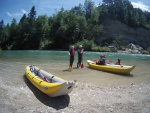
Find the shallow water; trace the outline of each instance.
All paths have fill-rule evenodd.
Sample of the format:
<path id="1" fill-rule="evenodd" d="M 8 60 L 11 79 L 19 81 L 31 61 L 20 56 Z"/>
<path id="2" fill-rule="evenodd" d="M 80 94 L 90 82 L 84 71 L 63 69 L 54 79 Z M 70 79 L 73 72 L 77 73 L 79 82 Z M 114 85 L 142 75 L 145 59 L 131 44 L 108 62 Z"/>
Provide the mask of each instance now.
<path id="1" fill-rule="evenodd" d="M 68 52 L 66 51 L 33 51 L 29 50 L 31 51 L 1 51 L 0 54 L 0 73 L 1 75 L 10 76 L 22 76 L 24 73 L 25 66 L 30 64 L 35 65 L 51 73 L 64 78 L 67 79 L 75 79 L 79 82 L 84 83 L 88 83 L 97 85 L 102 86 L 116 85 L 135 84 L 150 82 L 150 55 L 134 54 L 121 53 L 99 52 L 84 52 L 84 57 L 83 55 L 84 63 L 84 69 L 76 69 L 77 58 L 77 54 L 76 52 L 75 60 L 73 66 L 73 71 L 68 73 L 67 68 L 68 70 L 69 61 Z M 107 60 L 112 60 L 113 62 L 111 63 L 115 63 L 119 57 L 121 60 L 121 64 L 128 65 L 136 65 L 135 69 L 131 71 L 131 74 L 126 76 L 109 73 L 96 70 L 90 69 L 87 64 L 86 61 L 87 60 L 99 59 L 99 57 L 101 53 L 105 55 Z"/>

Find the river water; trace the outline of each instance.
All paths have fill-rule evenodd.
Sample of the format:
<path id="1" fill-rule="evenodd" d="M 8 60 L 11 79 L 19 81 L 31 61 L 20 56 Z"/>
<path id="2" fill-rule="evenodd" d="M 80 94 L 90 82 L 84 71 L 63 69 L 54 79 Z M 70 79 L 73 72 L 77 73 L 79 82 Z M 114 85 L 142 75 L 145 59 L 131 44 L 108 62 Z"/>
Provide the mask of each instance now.
<path id="1" fill-rule="evenodd" d="M 68 51 L 42 51 L 28 50 L 30 51 L 25 50 L 23 51 L 0 51 L 0 72 L 1 76 L 14 76 L 19 77 L 24 75 L 24 72 L 25 66 L 31 64 L 41 68 L 57 76 L 67 79 L 74 79 L 81 83 L 85 83 L 92 84 L 100 86 L 121 85 L 132 84 L 138 84 L 150 82 L 150 55 L 135 54 L 121 53 L 101 52 L 87 52 L 85 51 L 83 56 L 84 68 L 82 69 L 76 69 L 77 58 L 77 54 L 76 52 L 75 59 L 73 66 L 73 70 L 74 71 L 70 72 L 67 71 L 69 63 Z M 100 71 L 91 69 L 88 66 L 86 60 L 88 60 L 99 59 L 100 54 L 104 54 L 106 56 L 106 60 L 111 60 L 113 64 L 114 63 L 116 62 L 119 57 L 121 60 L 121 64 L 128 65 L 136 65 L 135 69 L 131 71 L 131 75 L 119 75 Z"/>

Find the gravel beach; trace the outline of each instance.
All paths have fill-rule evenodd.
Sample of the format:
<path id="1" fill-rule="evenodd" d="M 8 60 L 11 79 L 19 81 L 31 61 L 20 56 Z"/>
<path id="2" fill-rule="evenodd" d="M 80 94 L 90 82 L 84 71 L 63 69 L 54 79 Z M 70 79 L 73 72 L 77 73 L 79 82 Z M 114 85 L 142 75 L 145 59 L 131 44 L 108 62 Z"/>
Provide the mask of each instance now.
<path id="1" fill-rule="evenodd" d="M 4 63 L 1 59 L 0 68 L 0 108 L 0 113 L 150 113 L 150 82 L 146 81 L 140 82 L 134 82 L 133 79 L 134 77 L 132 75 L 126 77 L 109 73 L 99 71 L 95 70 L 89 69 L 87 65 L 85 65 L 84 69 L 78 69 L 74 68 L 72 72 L 68 72 L 65 68 L 69 64 L 64 64 L 65 66 L 61 68 L 61 64 L 57 65 L 53 65 L 53 69 L 50 65 L 39 64 L 35 65 L 42 67 L 48 71 L 56 75 L 60 75 L 64 78 L 69 80 L 72 79 L 76 79 L 77 81 L 76 85 L 72 92 L 68 95 L 52 98 L 44 94 L 31 84 L 24 74 L 25 64 L 14 61 L 15 62 L 6 62 Z M 109 78 L 116 76 L 117 82 L 114 81 L 108 82 Z M 133 71 L 133 75 L 134 74 L 137 70 Z M 129 81 L 124 83 L 123 81 Z M 99 76 L 96 75 L 99 74 Z"/>

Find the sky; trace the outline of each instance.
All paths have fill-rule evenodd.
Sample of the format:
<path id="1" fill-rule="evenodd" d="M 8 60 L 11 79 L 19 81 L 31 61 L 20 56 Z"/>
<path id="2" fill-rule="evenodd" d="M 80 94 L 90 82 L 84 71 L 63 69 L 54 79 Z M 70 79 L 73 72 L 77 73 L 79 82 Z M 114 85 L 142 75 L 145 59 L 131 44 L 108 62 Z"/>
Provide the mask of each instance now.
<path id="1" fill-rule="evenodd" d="M 56 11 L 59 11 L 62 7 L 66 10 L 70 10 L 72 7 L 77 6 L 78 6 L 80 2 L 83 6 L 85 1 L 86 0 L 0 0 L 0 22 L 3 19 L 5 26 L 8 23 L 12 24 L 11 23 L 12 19 L 15 18 L 19 23 L 19 21 L 23 15 L 24 14 L 28 14 L 33 6 L 35 6 L 36 15 L 38 18 L 38 15 L 42 15 L 46 14 L 48 16 L 53 16 L 51 15 L 56 14 Z M 150 0 L 129 0 L 135 8 L 139 8 L 145 11 L 145 10 L 150 12 Z M 95 4 L 95 6 L 97 6 L 102 3 L 102 0 L 92 0 Z"/>

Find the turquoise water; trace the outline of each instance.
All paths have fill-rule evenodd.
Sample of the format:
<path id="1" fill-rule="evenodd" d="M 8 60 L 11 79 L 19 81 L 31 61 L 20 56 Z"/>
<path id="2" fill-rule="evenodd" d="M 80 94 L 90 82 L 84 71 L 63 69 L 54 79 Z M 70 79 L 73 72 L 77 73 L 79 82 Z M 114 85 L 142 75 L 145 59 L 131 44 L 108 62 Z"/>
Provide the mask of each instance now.
<path id="1" fill-rule="evenodd" d="M 34 61 L 34 60 L 42 62 L 53 61 L 58 62 L 62 62 L 64 61 L 65 63 L 67 59 L 68 61 L 68 51 L 33 51 L 29 50 L 31 51 L 1 51 L 0 54 L 0 59 L 7 60 L 24 61 Z M 133 62 L 137 61 L 137 62 L 141 61 L 145 61 L 149 62 L 150 60 L 150 55 L 136 54 L 120 53 L 103 52 L 84 52 L 84 57 L 83 55 L 84 61 L 91 59 L 89 60 L 95 59 L 99 59 L 100 54 L 104 54 L 105 55 L 107 60 L 113 60 L 115 63 L 119 57 L 120 58 L 122 62 L 126 62 L 130 61 L 128 62 L 135 61 Z M 76 52 L 75 60 L 77 60 L 77 54 Z"/>
<path id="2" fill-rule="evenodd" d="M 25 50 L 23 51 L 0 51 L 0 73 L 1 75 L 10 76 L 14 76 L 18 75 L 18 77 L 23 75 L 24 73 L 25 66 L 30 64 L 35 65 L 49 72 L 51 72 L 56 75 L 63 77 L 67 79 L 75 79 L 81 82 L 91 83 L 102 86 L 102 85 L 115 84 L 113 85 L 120 84 L 128 84 L 135 83 L 150 82 L 150 55 L 136 54 L 120 53 L 100 52 L 87 52 L 85 51 L 83 56 L 83 60 L 85 68 L 83 69 L 76 69 L 77 58 L 77 54 L 76 52 L 75 59 L 73 66 L 74 69 L 72 73 L 71 73 L 67 71 L 63 71 L 68 69 L 69 61 L 68 51 L 39 51 Z M 115 75 L 117 74 L 112 74 L 100 71 L 90 69 L 87 64 L 86 61 L 87 60 L 99 59 L 100 54 L 104 54 L 106 56 L 106 60 L 110 60 L 114 61 L 111 63 L 115 63 L 119 57 L 121 60 L 121 64 L 128 65 L 136 65 L 135 69 L 131 72 L 132 77 L 118 76 Z"/>

